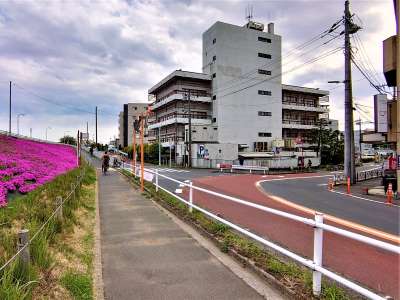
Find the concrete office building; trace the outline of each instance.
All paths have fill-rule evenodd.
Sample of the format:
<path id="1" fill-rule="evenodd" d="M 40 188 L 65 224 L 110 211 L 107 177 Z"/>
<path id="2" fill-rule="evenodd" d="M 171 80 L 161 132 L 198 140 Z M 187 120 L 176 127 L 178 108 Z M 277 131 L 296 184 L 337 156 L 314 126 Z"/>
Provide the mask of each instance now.
<path id="1" fill-rule="evenodd" d="M 192 158 L 201 158 L 209 153 L 209 159 L 237 159 L 238 153 L 261 152 L 271 151 L 275 148 L 284 148 L 292 150 L 299 147 L 305 148 L 311 146 L 311 132 L 318 127 L 318 121 L 322 118 L 329 119 L 329 92 L 317 89 L 282 84 L 281 75 L 282 71 L 281 60 L 281 36 L 274 34 L 274 24 L 268 24 L 268 31 L 264 33 L 262 24 L 250 21 L 244 27 L 217 22 L 203 34 L 203 74 L 178 70 L 173 72 L 150 89 L 148 93 L 156 98 L 152 108 L 156 118 L 149 126 L 149 141 L 156 141 L 160 138 L 162 145 L 167 148 L 172 142 L 178 163 L 187 154 L 188 102 L 184 96 L 191 90 L 192 122 Z M 295 144 L 296 140 L 302 140 L 301 145 Z"/>
<path id="2" fill-rule="evenodd" d="M 119 114 L 119 146 L 123 148 L 127 146 L 132 145 L 133 135 L 133 124 L 135 119 L 138 119 L 141 113 L 145 112 L 150 104 L 141 102 L 142 103 L 129 103 L 123 105 L 123 110 Z"/>
<path id="3" fill-rule="evenodd" d="M 221 22 L 217 22 L 203 34 L 203 72 L 212 76 L 213 99 L 212 106 L 212 124 L 218 127 L 218 141 L 222 143 L 234 143 L 239 145 L 239 151 L 253 151 L 257 148 L 268 149 L 268 143 L 277 138 L 281 138 L 282 130 L 282 103 L 281 98 L 282 94 L 281 73 L 281 36 L 274 34 L 274 27 L 272 23 L 268 24 L 268 32 L 264 32 L 262 24 L 251 21 L 243 27 Z"/>

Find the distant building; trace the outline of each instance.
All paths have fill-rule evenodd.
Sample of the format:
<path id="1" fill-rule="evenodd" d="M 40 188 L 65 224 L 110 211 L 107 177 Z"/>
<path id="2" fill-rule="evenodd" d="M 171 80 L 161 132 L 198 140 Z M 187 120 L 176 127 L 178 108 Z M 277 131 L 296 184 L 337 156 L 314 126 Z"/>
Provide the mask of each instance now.
<path id="1" fill-rule="evenodd" d="M 148 109 L 149 103 L 145 103 L 141 102 L 142 103 L 129 103 L 123 105 L 123 110 L 119 114 L 119 142 L 118 146 L 122 147 L 122 148 L 127 146 L 132 145 L 133 133 L 133 126 L 134 120 L 138 119 L 141 113 L 145 112 Z"/>
<path id="2" fill-rule="evenodd" d="M 339 129 L 339 121 L 334 119 L 328 119 L 325 126 L 326 129 L 329 129 L 333 131 L 338 131 Z"/>

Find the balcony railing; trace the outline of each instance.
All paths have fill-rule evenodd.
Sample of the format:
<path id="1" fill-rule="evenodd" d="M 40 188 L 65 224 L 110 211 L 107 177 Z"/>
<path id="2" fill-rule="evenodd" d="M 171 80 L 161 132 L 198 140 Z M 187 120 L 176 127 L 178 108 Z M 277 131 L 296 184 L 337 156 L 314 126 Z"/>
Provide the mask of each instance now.
<path id="1" fill-rule="evenodd" d="M 174 90 L 172 91 L 166 95 L 160 98 L 157 98 L 155 102 L 155 104 L 164 100 L 172 95 L 176 94 L 183 95 L 183 96 L 187 95 L 188 91 L 178 90 Z M 197 90 L 191 90 L 190 93 L 191 97 L 211 97 L 211 93 L 205 92 L 207 91 Z"/>
<path id="2" fill-rule="evenodd" d="M 153 122 L 149 122 L 150 125 L 153 124 L 165 121 L 170 119 L 177 118 L 189 118 L 189 114 L 185 113 L 173 113 L 159 118 L 156 120 L 151 121 Z M 211 116 L 206 114 L 192 113 L 191 114 L 191 118 L 194 119 L 211 119 Z"/>
<path id="3" fill-rule="evenodd" d="M 316 121 L 312 120 L 296 120 L 288 119 L 284 119 L 283 122 L 283 124 L 289 124 L 302 125 L 306 125 L 317 126 L 317 125 Z"/>

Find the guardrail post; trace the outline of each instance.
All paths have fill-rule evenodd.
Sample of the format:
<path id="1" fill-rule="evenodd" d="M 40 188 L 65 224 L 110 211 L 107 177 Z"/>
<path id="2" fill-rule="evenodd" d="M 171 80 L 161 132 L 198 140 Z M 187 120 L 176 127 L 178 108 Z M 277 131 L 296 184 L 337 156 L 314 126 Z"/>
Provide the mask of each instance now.
<path id="1" fill-rule="evenodd" d="M 313 261 L 315 266 L 321 266 L 322 264 L 323 246 L 323 229 L 316 226 L 314 228 L 314 242 Z M 322 275 L 319 271 L 313 270 L 313 293 L 315 296 L 319 296 L 321 292 L 321 281 Z M 323 223 L 323 214 L 316 212 L 315 215 L 315 219 L 316 225 L 319 223 Z"/>
<path id="2" fill-rule="evenodd" d="M 18 245 L 18 251 L 19 251 L 23 248 L 25 249 L 20 253 L 20 257 L 22 261 L 25 266 L 28 266 L 30 262 L 29 240 L 29 230 L 27 229 L 23 229 L 18 232 L 18 242 L 17 247 Z"/>
<path id="3" fill-rule="evenodd" d="M 56 206 L 57 211 L 56 215 L 58 220 L 61 221 L 63 217 L 62 199 L 62 197 L 61 196 L 57 196 L 56 199 Z"/>
<path id="4" fill-rule="evenodd" d="M 191 180 L 189 183 L 189 204 L 190 202 L 189 208 L 189 212 L 192 213 L 193 209 L 192 205 L 193 203 L 193 188 L 192 186 L 193 184 Z"/>
<path id="5" fill-rule="evenodd" d="M 155 180 L 156 191 L 157 193 L 159 189 L 158 180 L 159 180 L 158 173 L 158 169 L 155 169 L 155 175 L 156 179 Z"/>

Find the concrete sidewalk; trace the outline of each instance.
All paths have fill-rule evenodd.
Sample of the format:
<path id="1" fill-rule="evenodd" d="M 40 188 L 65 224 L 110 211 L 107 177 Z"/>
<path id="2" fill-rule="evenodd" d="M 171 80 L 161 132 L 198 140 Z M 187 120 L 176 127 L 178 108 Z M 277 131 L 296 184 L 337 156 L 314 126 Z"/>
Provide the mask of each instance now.
<path id="1" fill-rule="evenodd" d="M 111 169 L 107 177 L 99 173 L 99 199 L 101 234 L 101 243 L 104 289 L 105 299 L 264 299 L 259 294 L 233 273 L 183 230 L 151 201 L 143 197 L 138 191 L 134 190 L 123 176 Z M 273 296 L 269 299 L 278 299 Z"/>

